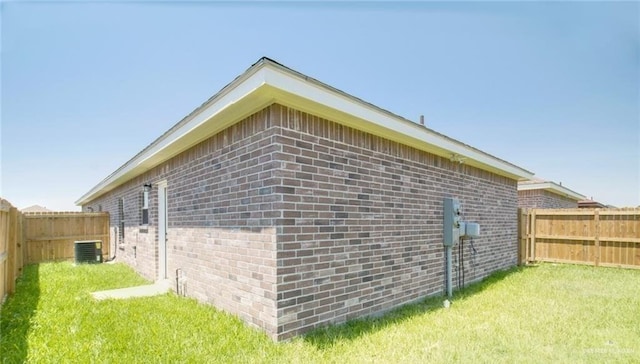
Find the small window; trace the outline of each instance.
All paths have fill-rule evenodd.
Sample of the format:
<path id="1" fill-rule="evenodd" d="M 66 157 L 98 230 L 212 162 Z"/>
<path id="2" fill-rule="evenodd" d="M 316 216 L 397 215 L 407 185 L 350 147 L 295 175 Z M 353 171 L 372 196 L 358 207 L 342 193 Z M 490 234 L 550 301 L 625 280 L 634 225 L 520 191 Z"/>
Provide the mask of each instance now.
<path id="1" fill-rule="evenodd" d="M 142 196 L 141 217 L 141 224 L 144 225 L 148 225 L 149 223 L 149 196 L 151 188 L 151 184 L 145 184 L 143 190 Z"/>
<path id="2" fill-rule="evenodd" d="M 98 212 L 102 212 L 103 210 L 102 211 L 102 206 L 100 203 L 98 206 Z"/>
<path id="3" fill-rule="evenodd" d="M 119 227 L 118 240 L 120 244 L 124 243 L 125 232 L 124 230 L 125 226 L 124 215 L 124 199 L 119 197 L 118 202 L 118 209 L 119 223 Z"/>

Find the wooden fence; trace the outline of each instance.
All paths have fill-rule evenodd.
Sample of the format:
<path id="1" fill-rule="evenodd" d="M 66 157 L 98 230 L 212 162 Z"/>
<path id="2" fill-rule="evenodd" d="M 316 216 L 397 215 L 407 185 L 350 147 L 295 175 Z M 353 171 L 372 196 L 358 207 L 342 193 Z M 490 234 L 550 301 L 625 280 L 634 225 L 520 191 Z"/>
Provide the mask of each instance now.
<path id="1" fill-rule="evenodd" d="M 640 269 L 640 208 L 630 208 L 626 209 L 523 209 L 519 211 L 519 257 L 521 263 L 540 261 L 581 264 L 588 264 L 598 266 L 633 268 Z"/>
<path id="2" fill-rule="evenodd" d="M 24 246 L 22 236 L 22 222 L 21 213 L 6 200 L 0 199 L 0 302 L 2 302 L 7 294 L 14 292 L 16 279 L 21 275 L 24 263 L 23 259 L 24 251 Z"/>
<path id="3" fill-rule="evenodd" d="M 46 261 L 67 260 L 74 259 L 74 242 L 80 240 L 102 240 L 102 255 L 105 260 L 109 255 L 109 213 L 63 212 L 47 212 L 45 213 L 23 213 L 24 227 L 24 236 L 26 248 L 25 257 L 25 264 L 37 263 Z"/>
<path id="4" fill-rule="evenodd" d="M 0 303 L 9 294 L 14 292 L 16 279 L 21 275 L 23 266 L 27 264 L 58 260 L 74 260 L 74 242 L 80 240 L 103 240 L 102 251 L 103 259 L 109 258 L 109 213 L 61 212 L 31 213 L 22 213 L 5 200 L 0 199 Z"/>

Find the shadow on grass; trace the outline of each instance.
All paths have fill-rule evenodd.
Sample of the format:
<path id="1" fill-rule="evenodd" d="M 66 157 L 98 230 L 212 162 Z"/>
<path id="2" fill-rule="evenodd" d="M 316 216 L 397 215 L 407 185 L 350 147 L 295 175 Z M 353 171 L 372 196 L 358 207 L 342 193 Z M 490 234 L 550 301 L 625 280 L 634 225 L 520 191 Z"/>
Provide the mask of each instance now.
<path id="1" fill-rule="evenodd" d="M 319 349 L 326 349 L 341 341 L 348 341 L 356 339 L 361 336 L 377 332 L 389 326 L 399 324 L 414 317 L 431 311 L 443 309 L 444 296 L 438 293 L 437 294 L 426 298 L 416 303 L 405 305 L 385 313 L 381 316 L 358 319 L 352 320 L 340 325 L 331 326 L 315 329 L 304 336 L 304 341 L 313 345 Z M 496 272 L 483 280 L 479 282 L 471 284 L 460 291 L 454 292 L 453 300 L 469 297 L 479 293 L 489 288 L 512 274 L 521 272 L 528 269 L 533 269 L 529 266 L 524 267 L 516 267 L 503 271 Z"/>
<path id="2" fill-rule="evenodd" d="M 7 301 L 3 305 L 0 312 L 0 351 L 2 354 L 2 363 L 20 363 L 25 362 L 28 354 L 28 336 L 31 326 L 32 318 L 35 314 L 40 297 L 39 265 L 35 264 L 24 267 L 23 274 L 17 281 L 15 293 L 8 297 Z"/>

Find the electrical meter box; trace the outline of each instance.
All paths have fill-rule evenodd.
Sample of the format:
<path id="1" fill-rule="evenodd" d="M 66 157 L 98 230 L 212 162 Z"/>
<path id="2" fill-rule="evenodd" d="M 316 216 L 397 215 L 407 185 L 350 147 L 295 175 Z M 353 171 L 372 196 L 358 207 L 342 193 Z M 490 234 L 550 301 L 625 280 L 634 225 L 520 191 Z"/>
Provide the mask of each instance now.
<path id="1" fill-rule="evenodd" d="M 452 246 L 458 243 L 460 236 L 460 204 L 458 200 L 453 198 L 444 198 L 444 213 L 443 218 L 444 222 L 443 226 L 443 242 L 444 246 Z"/>

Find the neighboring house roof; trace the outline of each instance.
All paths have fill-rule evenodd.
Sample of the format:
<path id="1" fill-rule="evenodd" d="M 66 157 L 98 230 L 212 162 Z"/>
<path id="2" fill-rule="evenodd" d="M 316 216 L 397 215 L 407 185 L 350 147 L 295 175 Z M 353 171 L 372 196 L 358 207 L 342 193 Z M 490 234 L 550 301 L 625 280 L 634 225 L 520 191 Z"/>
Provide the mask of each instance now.
<path id="1" fill-rule="evenodd" d="M 518 191 L 537 190 L 544 190 L 566 197 L 576 201 L 583 200 L 587 197 L 576 192 L 561 185 L 551 181 L 533 180 L 527 181 L 518 181 Z"/>
<path id="2" fill-rule="evenodd" d="M 8 210 L 14 207 L 13 206 L 9 201 L 8 201 L 0 197 L 0 210 Z"/>
<path id="3" fill-rule="evenodd" d="M 578 201 L 578 207 L 581 208 L 606 208 L 610 206 L 608 206 L 596 201 L 586 199 Z"/>
<path id="4" fill-rule="evenodd" d="M 52 212 L 53 210 L 48 209 L 45 207 L 38 205 L 33 205 L 19 210 L 24 213 L 35 212 Z"/>
<path id="5" fill-rule="evenodd" d="M 277 103 L 411 146 L 424 151 L 456 160 L 475 167 L 518 180 L 533 178 L 532 173 L 515 165 L 387 111 L 284 66 L 264 56 L 242 74 L 200 106 L 76 201 L 76 205 L 81 205 L 111 190 L 134 177 L 141 174 L 254 113 L 272 104 Z"/>

